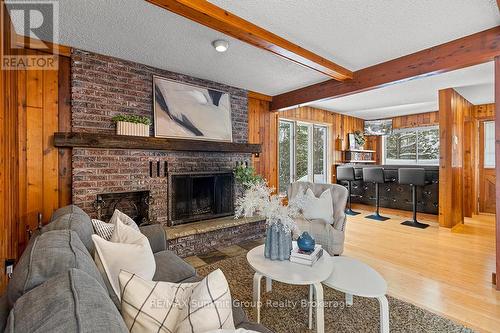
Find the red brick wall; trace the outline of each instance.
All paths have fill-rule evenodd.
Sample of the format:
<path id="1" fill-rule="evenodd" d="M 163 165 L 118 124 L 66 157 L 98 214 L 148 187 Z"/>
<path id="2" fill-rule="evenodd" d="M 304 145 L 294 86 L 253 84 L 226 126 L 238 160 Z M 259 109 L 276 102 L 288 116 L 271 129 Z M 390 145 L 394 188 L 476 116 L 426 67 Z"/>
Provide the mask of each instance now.
<path id="1" fill-rule="evenodd" d="M 126 113 L 148 116 L 153 120 L 152 85 L 152 76 L 156 75 L 229 92 L 231 97 L 233 136 L 234 142 L 248 142 L 247 92 L 240 89 L 127 61 L 74 49 L 72 56 L 71 80 L 72 90 L 72 131 L 115 133 L 115 128 L 111 119 L 114 115 Z M 93 204 L 97 194 L 103 193 L 147 190 L 151 192 L 153 203 L 150 209 L 150 217 L 153 222 L 166 222 L 168 218 L 168 179 L 161 177 L 149 177 L 149 161 L 160 161 L 163 175 L 163 161 L 167 161 L 170 172 L 203 172 L 229 170 L 233 168 L 238 161 L 251 161 L 250 154 L 184 152 L 165 152 L 142 150 L 97 149 L 73 148 L 73 203 L 81 207 L 92 216 L 97 216 Z"/>

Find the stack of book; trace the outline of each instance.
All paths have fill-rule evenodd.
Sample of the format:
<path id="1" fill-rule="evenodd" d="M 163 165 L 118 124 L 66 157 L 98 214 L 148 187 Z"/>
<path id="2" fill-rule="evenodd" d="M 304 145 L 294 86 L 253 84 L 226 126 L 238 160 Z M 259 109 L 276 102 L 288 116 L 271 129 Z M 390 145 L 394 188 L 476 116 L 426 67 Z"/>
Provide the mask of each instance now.
<path id="1" fill-rule="evenodd" d="M 320 244 L 315 245 L 315 249 L 311 251 L 306 251 L 300 250 L 294 243 L 294 247 L 292 250 L 290 257 L 290 261 L 293 262 L 301 264 L 310 266 L 314 265 L 314 263 L 320 259 L 323 254 L 323 250 Z"/>

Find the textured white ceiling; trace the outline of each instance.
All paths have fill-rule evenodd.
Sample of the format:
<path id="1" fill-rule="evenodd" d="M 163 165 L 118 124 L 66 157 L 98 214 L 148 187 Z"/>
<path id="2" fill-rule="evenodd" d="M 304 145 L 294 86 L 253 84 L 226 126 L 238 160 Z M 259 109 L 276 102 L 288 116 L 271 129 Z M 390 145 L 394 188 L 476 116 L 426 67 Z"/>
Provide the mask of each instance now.
<path id="1" fill-rule="evenodd" d="M 71 46 L 227 84 L 271 95 L 277 94 L 325 80 L 327 77 L 217 32 L 152 5 L 142 0 L 60 0 L 60 43 Z M 495 26 L 500 23 L 495 0 L 330 0 L 211 0 L 216 4 L 223 7 L 296 43 L 354 70 L 387 60 Z M 230 48 L 225 54 L 218 54 L 211 46 L 211 41 L 223 37 L 230 41 Z"/>
<path id="2" fill-rule="evenodd" d="M 324 80 L 325 76 L 297 65 L 291 62 L 205 27 L 141 0 L 60 0 L 59 5 L 60 16 L 59 21 L 60 44 L 66 45 L 145 64 L 156 67 L 267 94 L 273 95 Z M 227 39 L 231 45 L 226 53 L 219 53 L 211 46 L 212 41 L 221 38 Z M 13 22 L 16 27 L 21 22 Z"/>
<path id="3" fill-rule="evenodd" d="M 408 81 L 357 94 L 319 102 L 313 102 L 308 105 L 365 119 L 375 119 L 434 111 L 438 110 L 438 90 L 452 87 L 473 104 L 494 103 L 494 66 L 492 62 L 479 65 L 446 73 Z"/>
<path id="4" fill-rule="evenodd" d="M 351 70 L 356 70 L 389 60 L 496 26 L 500 24 L 500 14 L 495 0 L 308 0 L 208 0 L 213 3 L 285 38 L 344 66 Z"/>

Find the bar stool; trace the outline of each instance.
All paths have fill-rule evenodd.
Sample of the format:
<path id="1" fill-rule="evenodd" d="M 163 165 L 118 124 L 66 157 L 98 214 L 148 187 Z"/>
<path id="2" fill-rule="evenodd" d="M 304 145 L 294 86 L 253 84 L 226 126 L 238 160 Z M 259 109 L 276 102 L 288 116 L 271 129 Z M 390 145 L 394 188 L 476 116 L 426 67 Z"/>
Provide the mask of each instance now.
<path id="1" fill-rule="evenodd" d="M 417 221 L 417 193 L 416 195 L 417 186 L 421 186 L 425 185 L 425 169 L 421 168 L 400 168 L 398 172 L 399 184 L 406 185 L 410 185 L 412 192 L 413 216 L 413 220 L 400 223 L 403 225 L 424 229 L 430 225 L 421 223 Z"/>
<path id="2" fill-rule="evenodd" d="M 363 170 L 363 181 L 366 183 L 375 183 L 375 191 L 376 209 L 375 213 L 365 217 L 367 218 L 379 221 L 384 221 L 390 218 L 379 215 L 379 184 L 385 184 L 384 169 L 379 167 L 364 167 Z"/>
<path id="3" fill-rule="evenodd" d="M 347 181 L 348 183 L 348 206 L 345 211 L 346 214 L 354 216 L 360 214 L 359 212 L 356 212 L 352 210 L 351 201 L 351 191 L 352 181 L 357 180 L 358 180 L 355 175 L 355 171 L 353 167 L 351 166 L 340 166 L 338 167 L 337 168 L 337 180 L 343 181 Z"/>

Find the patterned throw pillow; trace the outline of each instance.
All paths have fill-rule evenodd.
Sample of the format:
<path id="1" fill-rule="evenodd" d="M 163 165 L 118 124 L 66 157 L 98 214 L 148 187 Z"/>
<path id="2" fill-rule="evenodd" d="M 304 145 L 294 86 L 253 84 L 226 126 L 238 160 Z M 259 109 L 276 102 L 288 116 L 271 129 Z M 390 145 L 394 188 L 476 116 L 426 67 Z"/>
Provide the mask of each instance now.
<path id="1" fill-rule="evenodd" d="M 91 219 L 94 230 L 95 233 L 104 239 L 109 241 L 110 240 L 114 230 L 114 225 L 110 223 L 107 223 L 103 221 L 96 219 Z"/>
<path id="2" fill-rule="evenodd" d="M 112 217 L 111 218 L 109 223 L 96 219 L 92 219 L 92 223 L 95 233 L 104 239 L 109 241 L 112 235 L 116 224 L 119 219 L 123 224 L 132 228 L 137 231 L 141 231 L 135 222 L 135 221 L 125 214 L 120 211 L 115 209 Z"/>
<path id="3" fill-rule="evenodd" d="M 206 332 L 211 330 L 224 329 L 235 330 L 232 314 L 231 297 L 228 285 L 224 275 L 220 269 L 211 273 L 200 282 L 196 283 L 176 283 L 147 281 L 136 275 L 123 270 L 119 274 L 121 293 L 121 310 L 124 321 L 131 333 L 140 332 L 171 332 L 182 333 L 187 332 L 191 333 Z"/>

